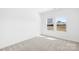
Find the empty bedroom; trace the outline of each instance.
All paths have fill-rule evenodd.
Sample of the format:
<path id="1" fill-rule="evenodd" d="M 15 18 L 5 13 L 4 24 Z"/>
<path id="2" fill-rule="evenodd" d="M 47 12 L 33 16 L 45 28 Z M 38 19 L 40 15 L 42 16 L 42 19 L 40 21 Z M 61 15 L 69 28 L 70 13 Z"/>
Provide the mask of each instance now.
<path id="1" fill-rule="evenodd" d="M 79 30 L 79 8 L 0 8 L 0 51 L 79 51 L 79 32 L 78 34 Z"/>

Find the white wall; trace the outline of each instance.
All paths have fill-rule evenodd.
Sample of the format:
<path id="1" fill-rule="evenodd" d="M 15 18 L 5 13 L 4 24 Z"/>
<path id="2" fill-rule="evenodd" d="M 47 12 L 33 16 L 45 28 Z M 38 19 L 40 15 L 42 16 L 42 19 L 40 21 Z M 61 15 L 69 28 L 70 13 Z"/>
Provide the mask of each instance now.
<path id="1" fill-rule="evenodd" d="M 48 35 L 48 36 L 52 36 L 60 38 L 74 41 L 79 42 L 79 9 L 69 8 L 71 9 L 67 8 L 64 8 L 66 9 L 58 9 L 47 12 L 45 12 L 40 14 L 41 16 L 41 34 Z M 56 19 L 56 17 L 61 17 L 59 16 L 64 16 L 68 17 L 67 20 L 67 32 L 63 32 L 54 30 L 55 31 L 51 30 L 53 31 L 49 30 L 47 30 L 47 25 L 46 27 L 47 23 L 46 25 L 47 21 L 48 16 L 49 17 L 53 17 L 52 18 Z M 54 21 L 55 21 L 55 20 L 54 19 Z"/>
<path id="2" fill-rule="evenodd" d="M 2 48 L 16 43 L 21 41 L 26 40 L 39 35 L 40 33 L 40 25 L 39 22 L 40 24 L 39 20 L 39 16 L 35 10 L 36 9 L 28 8 L 0 8 L 0 48 Z"/>

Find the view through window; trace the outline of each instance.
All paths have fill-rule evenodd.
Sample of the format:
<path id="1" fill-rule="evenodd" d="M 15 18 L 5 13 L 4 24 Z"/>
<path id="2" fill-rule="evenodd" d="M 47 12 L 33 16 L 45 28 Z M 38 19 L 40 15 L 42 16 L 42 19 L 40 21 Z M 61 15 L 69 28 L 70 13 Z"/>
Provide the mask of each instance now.
<path id="1" fill-rule="evenodd" d="M 55 28 L 56 26 L 56 31 L 64 31 L 65 33 L 66 29 L 66 25 L 67 17 L 63 16 L 59 17 L 58 16 L 55 20 L 55 22 L 57 24 L 53 24 L 55 23 L 52 21 L 55 19 L 52 18 L 48 18 L 47 21 L 47 29 L 50 30 L 54 30 L 54 26 L 55 25 L 56 25 Z"/>
<path id="2" fill-rule="evenodd" d="M 67 18 L 66 20 L 67 17 L 62 16 L 56 19 L 56 27 L 57 31 L 66 31 L 66 24 Z"/>
<path id="3" fill-rule="evenodd" d="M 49 30 L 53 30 L 54 28 L 53 19 L 52 18 L 48 18 L 47 21 L 47 29 Z"/>

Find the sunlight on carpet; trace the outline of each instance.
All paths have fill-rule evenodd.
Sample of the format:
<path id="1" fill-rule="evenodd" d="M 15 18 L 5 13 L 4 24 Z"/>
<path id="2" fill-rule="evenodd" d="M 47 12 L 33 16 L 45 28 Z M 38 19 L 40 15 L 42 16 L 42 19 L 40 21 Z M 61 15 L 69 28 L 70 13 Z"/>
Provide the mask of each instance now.
<path id="1" fill-rule="evenodd" d="M 53 38 L 45 36 L 40 35 L 40 37 L 51 40 L 58 40 L 55 38 Z"/>

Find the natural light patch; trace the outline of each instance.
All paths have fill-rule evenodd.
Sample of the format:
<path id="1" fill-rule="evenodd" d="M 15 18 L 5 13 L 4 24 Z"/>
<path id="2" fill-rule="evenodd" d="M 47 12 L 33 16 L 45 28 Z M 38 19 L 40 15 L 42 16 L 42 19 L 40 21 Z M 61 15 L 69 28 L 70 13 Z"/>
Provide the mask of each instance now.
<path id="1" fill-rule="evenodd" d="M 39 36 L 45 38 L 46 39 L 53 40 L 57 40 L 57 39 L 45 36 Z"/>

